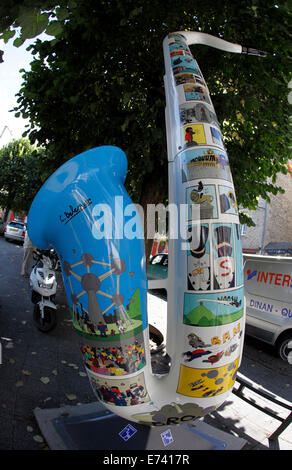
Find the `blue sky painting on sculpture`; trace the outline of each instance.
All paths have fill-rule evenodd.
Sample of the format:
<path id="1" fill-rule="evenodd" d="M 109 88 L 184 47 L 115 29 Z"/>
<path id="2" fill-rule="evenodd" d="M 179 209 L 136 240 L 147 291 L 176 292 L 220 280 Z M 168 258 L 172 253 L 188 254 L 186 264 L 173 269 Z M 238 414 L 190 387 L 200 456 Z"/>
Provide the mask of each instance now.
<path id="1" fill-rule="evenodd" d="M 147 327 L 146 306 L 146 275 L 144 261 L 144 243 L 142 225 L 130 212 L 134 207 L 123 185 L 127 169 L 127 160 L 123 151 L 117 147 L 103 146 L 83 152 L 66 162 L 47 180 L 34 199 L 28 215 L 28 231 L 30 238 L 35 245 L 43 249 L 53 248 L 57 251 L 62 267 L 64 282 L 74 326 L 79 334 L 86 338 L 94 338 L 105 343 L 119 339 L 120 334 L 119 321 L 123 322 L 125 328 L 123 338 L 139 333 Z M 109 233 L 111 229 L 107 223 L 110 212 L 113 216 L 113 225 L 118 225 L 123 228 L 124 233 Z M 122 215 L 117 212 L 115 195 L 123 199 L 125 210 Z M 132 221 L 136 228 L 135 238 L 130 233 Z M 128 227 L 129 233 L 125 232 Z"/>

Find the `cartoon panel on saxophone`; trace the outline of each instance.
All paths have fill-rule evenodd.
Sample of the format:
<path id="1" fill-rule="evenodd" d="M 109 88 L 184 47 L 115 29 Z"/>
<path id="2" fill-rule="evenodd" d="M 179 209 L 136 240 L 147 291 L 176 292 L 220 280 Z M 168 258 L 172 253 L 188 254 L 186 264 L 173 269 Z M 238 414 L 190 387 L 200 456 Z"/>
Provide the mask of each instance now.
<path id="1" fill-rule="evenodd" d="M 235 247 L 233 233 L 233 228 L 232 224 L 221 224 L 213 224 L 212 228 L 213 234 L 213 252 L 214 274 L 214 289 L 227 289 L 235 287 Z"/>
<path id="2" fill-rule="evenodd" d="M 98 339 L 107 342 L 115 341 L 121 336 L 126 337 L 142 330 L 141 300 L 139 286 L 135 287 L 133 265 L 133 260 L 129 257 L 126 263 L 124 259 L 114 258 L 110 255 L 107 259 L 96 259 L 89 253 L 84 253 L 80 259 L 70 263 L 65 260 L 63 263 L 65 288 L 70 292 L 72 303 L 71 313 L 73 320 L 73 324 L 77 331 L 85 337 Z M 130 277 L 133 286 L 129 291 L 127 287 Z"/>
<path id="3" fill-rule="evenodd" d="M 232 323 L 224 325 L 217 325 L 213 327 L 198 326 L 195 328 L 189 326 L 185 328 L 185 348 L 182 355 L 182 363 L 188 367 L 203 368 L 208 366 L 213 367 L 215 363 L 217 365 L 224 365 L 235 359 L 238 355 L 239 351 L 239 341 L 243 332 L 243 318 L 241 318 Z"/>
<path id="4" fill-rule="evenodd" d="M 233 187 L 218 185 L 219 194 L 220 206 L 220 210 L 221 214 L 225 214 L 238 215 L 237 203 L 235 193 Z"/>
<path id="5" fill-rule="evenodd" d="M 211 370 L 209 369 L 196 369 L 181 365 L 180 370 L 179 385 L 178 383 L 177 393 L 191 397 L 196 397 L 201 398 L 215 396 L 224 393 L 233 387 L 233 385 L 236 379 L 236 374 L 239 364 L 239 356 L 237 359 L 226 365 Z"/>
<path id="6" fill-rule="evenodd" d="M 237 224 L 225 223 L 209 223 L 195 224 L 188 226 L 186 242 L 187 250 L 187 290 L 201 291 L 234 289 L 237 285 L 242 285 L 242 276 L 241 271 L 242 267 L 241 246 Z M 239 254 L 236 253 L 235 247 L 239 247 Z M 200 212 L 193 210 L 196 216 Z"/>
<path id="7" fill-rule="evenodd" d="M 204 224 L 200 225 L 196 224 L 189 227 L 187 233 L 187 241 L 189 248 L 187 252 L 187 270 L 188 290 L 205 291 L 210 290 L 211 286 L 211 271 L 210 244 L 209 239 L 210 231 L 209 224 Z"/>
<path id="8" fill-rule="evenodd" d="M 175 78 L 175 82 L 176 86 L 178 86 L 189 83 L 192 84 L 199 86 L 202 86 L 206 88 L 206 85 L 203 79 L 191 73 L 185 73 L 181 72 L 183 73 L 176 74 L 174 78 Z"/>
<path id="9" fill-rule="evenodd" d="M 197 185 L 186 188 L 186 202 L 188 205 L 188 220 L 196 220 L 199 214 L 200 220 L 209 219 L 218 219 L 218 212 L 216 192 L 216 185 L 204 184 L 201 180 Z"/>
<path id="10" fill-rule="evenodd" d="M 192 148 L 181 153 L 181 161 L 182 183 L 196 179 L 203 179 L 207 178 L 212 179 L 221 179 L 232 182 L 232 178 L 228 158 L 226 154 L 223 150 L 205 147 L 206 148 Z"/>
<path id="11" fill-rule="evenodd" d="M 219 127 L 216 114 L 210 110 L 208 106 L 203 103 L 186 103 L 181 105 L 180 106 L 180 117 L 182 125 L 187 125 L 193 123 L 199 122 L 212 124 Z"/>
<path id="12" fill-rule="evenodd" d="M 189 47 L 184 43 L 178 40 L 173 40 L 169 45 L 170 54 L 171 56 L 174 51 L 189 51 Z"/>
<path id="13" fill-rule="evenodd" d="M 196 84 L 188 83 L 183 85 L 184 98 L 185 99 L 181 101 L 200 101 L 204 102 L 208 104 L 211 104 L 210 98 L 206 88 L 201 86 L 199 86 Z"/>
<path id="14" fill-rule="evenodd" d="M 81 342 L 80 347 L 86 369 L 90 370 L 100 375 L 115 376 L 129 375 L 138 371 L 145 367 L 146 363 L 145 352 L 145 347 L 143 339 L 143 333 L 127 340 L 113 341 L 109 344 L 102 345 L 96 341 L 84 340 Z"/>
<path id="15" fill-rule="evenodd" d="M 184 49 L 180 48 L 179 49 L 175 49 L 170 52 L 170 57 L 173 58 L 179 56 L 187 56 L 192 57 L 191 53 L 188 49 Z"/>
<path id="16" fill-rule="evenodd" d="M 204 126 L 203 124 L 192 124 L 190 125 L 184 126 L 182 130 L 183 136 L 183 141 L 185 145 L 185 149 L 186 148 L 206 143 L 206 137 L 205 133 Z"/>
<path id="17" fill-rule="evenodd" d="M 172 57 L 171 60 L 174 75 L 178 73 L 184 72 L 185 73 L 192 73 L 196 75 L 197 76 L 202 77 L 202 75 L 199 69 L 199 67 L 197 63 L 194 58 L 187 56 L 180 56 L 178 57 Z"/>
<path id="18" fill-rule="evenodd" d="M 213 145 L 219 146 L 220 148 L 225 149 L 225 147 L 223 141 L 222 135 L 220 130 L 216 127 L 211 126 L 210 128 L 212 139 Z"/>
<path id="19" fill-rule="evenodd" d="M 149 402 L 150 398 L 147 391 L 143 372 L 136 376 L 131 378 L 113 379 L 101 377 L 89 372 L 89 378 L 92 386 L 100 400 L 108 405 L 125 406 L 131 406 Z"/>
<path id="20" fill-rule="evenodd" d="M 184 293 L 184 324 L 201 327 L 210 327 L 232 323 L 240 319 L 244 314 L 244 302 L 243 287 L 225 292 L 207 293 Z"/>

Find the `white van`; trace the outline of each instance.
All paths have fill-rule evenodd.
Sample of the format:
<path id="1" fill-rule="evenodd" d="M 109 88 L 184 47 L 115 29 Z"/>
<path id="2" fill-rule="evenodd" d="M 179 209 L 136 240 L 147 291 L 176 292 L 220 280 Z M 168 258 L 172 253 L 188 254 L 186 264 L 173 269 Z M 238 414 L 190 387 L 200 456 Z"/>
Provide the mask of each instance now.
<path id="1" fill-rule="evenodd" d="M 244 270 L 244 278 L 246 309 L 246 333 L 252 336 L 275 346 L 278 354 L 284 361 L 288 361 L 288 354 L 292 355 L 292 349 L 290 341 L 292 342 L 292 257 L 281 256 L 269 256 L 251 255 L 243 254 Z"/>

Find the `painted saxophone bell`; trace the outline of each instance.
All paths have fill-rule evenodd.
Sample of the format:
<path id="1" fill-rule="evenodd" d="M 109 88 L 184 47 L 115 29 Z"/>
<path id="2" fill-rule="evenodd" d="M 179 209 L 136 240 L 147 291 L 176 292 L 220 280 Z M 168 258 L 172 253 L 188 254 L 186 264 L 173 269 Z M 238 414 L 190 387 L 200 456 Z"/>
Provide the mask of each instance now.
<path id="1" fill-rule="evenodd" d="M 233 52 L 249 52 L 241 47 L 201 33 L 180 32 L 171 34 L 164 40 L 166 105 L 166 117 L 169 169 L 169 202 L 184 208 L 186 234 L 169 238 L 169 273 L 165 286 L 168 291 L 168 306 L 166 347 L 171 360 L 169 373 L 162 375 L 152 374 L 147 313 L 147 281 L 146 277 L 143 232 L 139 216 L 124 187 L 127 168 L 125 152 L 116 147 L 104 146 L 81 153 L 60 167 L 45 183 L 33 201 L 28 218 L 28 233 L 34 244 L 43 249 L 54 247 L 59 255 L 67 295 L 74 326 L 79 336 L 80 347 L 91 384 L 98 398 L 111 411 L 129 420 L 149 425 L 179 424 L 205 415 L 223 403 L 231 391 L 240 362 L 243 340 L 244 308 L 242 256 L 237 206 L 229 164 L 209 92 L 201 72 L 189 49 L 188 44 L 198 42 Z"/>

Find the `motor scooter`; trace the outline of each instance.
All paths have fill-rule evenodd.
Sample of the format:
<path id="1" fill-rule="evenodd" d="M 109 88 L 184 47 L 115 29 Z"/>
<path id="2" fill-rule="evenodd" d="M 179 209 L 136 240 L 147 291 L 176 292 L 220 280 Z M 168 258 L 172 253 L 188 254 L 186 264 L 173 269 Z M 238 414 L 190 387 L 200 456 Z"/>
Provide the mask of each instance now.
<path id="1" fill-rule="evenodd" d="M 37 249 L 34 253 L 34 258 L 36 262 L 32 269 L 30 276 L 30 286 L 32 290 L 31 295 L 31 300 L 34 305 L 33 318 L 35 326 L 42 332 L 48 332 L 55 328 L 57 321 L 56 311 L 57 307 L 55 300 L 57 286 L 56 269 L 57 271 L 59 261 L 56 252 L 53 250 L 43 250 Z"/>

